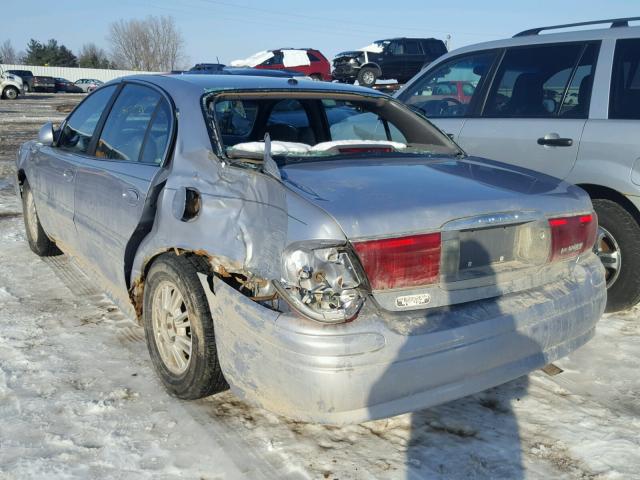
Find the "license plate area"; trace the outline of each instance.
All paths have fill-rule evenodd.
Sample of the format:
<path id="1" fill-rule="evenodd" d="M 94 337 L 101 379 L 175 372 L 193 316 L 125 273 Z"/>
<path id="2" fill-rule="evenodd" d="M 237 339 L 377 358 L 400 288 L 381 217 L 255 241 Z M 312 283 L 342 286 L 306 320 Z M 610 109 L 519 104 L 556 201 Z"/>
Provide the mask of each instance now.
<path id="1" fill-rule="evenodd" d="M 449 228 L 445 228 L 442 234 L 441 285 L 448 289 L 467 288 L 474 285 L 489 285 L 498 283 L 497 277 L 504 278 L 502 274 L 545 264 L 548 258 L 550 245 L 550 233 L 547 220 L 538 216 L 515 213 L 486 217 L 481 217 L 452 222 Z"/>
<path id="2" fill-rule="evenodd" d="M 475 230 L 461 231 L 459 237 L 459 263 L 458 268 L 459 272 L 491 266 L 495 264 L 501 264 L 515 260 L 514 247 L 516 236 L 516 227 L 508 226 Z"/>

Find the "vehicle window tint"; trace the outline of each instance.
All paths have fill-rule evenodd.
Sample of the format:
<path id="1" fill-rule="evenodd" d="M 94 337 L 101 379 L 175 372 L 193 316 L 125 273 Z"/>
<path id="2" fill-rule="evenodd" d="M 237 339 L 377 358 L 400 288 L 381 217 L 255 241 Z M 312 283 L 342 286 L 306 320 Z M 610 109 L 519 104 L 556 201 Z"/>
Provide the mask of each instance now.
<path id="1" fill-rule="evenodd" d="M 77 153 L 87 153 L 96 126 L 104 110 L 116 88 L 116 85 L 111 85 L 97 90 L 88 97 L 73 113 L 68 119 L 59 135 L 57 147 Z"/>
<path id="2" fill-rule="evenodd" d="M 640 39 L 617 40 L 614 58 L 610 98 L 609 118 L 616 119 L 640 119 Z"/>
<path id="3" fill-rule="evenodd" d="M 248 100 L 224 100 L 215 102 L 214 107 L 215 116 L 220 132 L 224 136 L 247 137 L 252 130 L 255 123 L 257 111 L 257 106 L 256 102 Z"/>
<path id="4" fill-rule="evenodd" d="M 308 57 L 311 62 L 317 62 L 321 61 L 316 55 L 310 52 L 307 52 Z"/>
<path id="5" fill-rule="evenodd" d="M 150 125 L 146 134 L 146 138 L 142 152 L 141 162 L 148 164 L 161 165 L 164 158 L 164 154 L 168 143 L 171 129 L 172 121 L 171 109 L 167 101 L 162 99 L 158 105 L 154 114 Z"/>
<path id="6" fill-rule="evenodd" d="M 406 41 L 405 44 L 405 53 L 409 55 L 421 55 L 422 51 L 418 41 Z"/>
<path id="7" fill-rule="evenodd" d="M 584 45 L 576 44 L 568 45 L 550 45 L 508 49 L 497 73 L 488 98 L 484 114 L 488 116 L 501 117 L 553 117 L 558 114 L 564 93 L 579 55 L 582 51 Z"/>
<path id="8" fill-rule="evenodd" d="M 479 84 L 483 81 L 495 58 L 495 52 L 483 52 L 453 59 L 427 72 L 423 76 L 400 95 L 400 99 L 407 104 L 420 110 L 429 117 L 452 117 L 465 116 L 469 105 Z"/>
<path id="9" fill-rule="evenodd" d="M 405 53 L 404 46 L 401 42 L 395 41 L 389 44 L 388 50 L 391 55 L 402 55 Z"/>
<path id="10" fill-rule="evenodd" d="M 112 108 L 106 121 L 96 148 L 95 157 L 113 160 L 138 161 L 149 123 L 154 112 L 161 98 L 160 94 L 153 90 L 143 86 L 129 84 L 121 91 Z"/>
<path id="11" fill-rule="evenodd" d="M 363 107 L 352 102 L 344 101 L 340 101 L 322 100 L 324 106 L 330 128 L 331 141 L 344 140 L 388 140 L 403 143 L 407 143 L 406 138 L 394 124 Z"/>
<path id="12" fill-rule="evenodd" d="M 262 65 L 279 65 L 283 64 L 284 58 L 283 53 L 280 51 L 276 51 L 278 52 L 273 52 L 274 56 L 263 62 Z"/>
<path id="13" fill-rule="evenodd" d="M 594 44 L 590 44 L 585 50 L 578 65 L 573 74 L 573 77 L 564 97 L 564 100 L 560 109 L 560 116 L 567 118 L 587 118 L 588 114 L 592 88 L 594 71 L 598 53 L 598 45 Z"/>

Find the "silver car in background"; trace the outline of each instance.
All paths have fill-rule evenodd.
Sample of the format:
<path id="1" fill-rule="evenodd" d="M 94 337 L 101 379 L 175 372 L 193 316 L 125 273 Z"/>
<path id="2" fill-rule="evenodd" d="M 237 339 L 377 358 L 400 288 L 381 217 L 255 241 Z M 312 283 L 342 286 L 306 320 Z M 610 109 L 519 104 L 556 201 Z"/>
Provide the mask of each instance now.
<path id="1" fill-rule="evenodd" d="M 88 93 L 93 91 L 105 83 L 95 79 L 79 79 L 73 84 L 80 88 L 83 92 Z"/>
<path id="2" fill-rule="evenodd" d="M 469 156 L 423 118 L 386 95 L 365 88 L 303 80 L 260 77 L 191 75 L 163 76 L 133 76 L 106 84 L 87 97 L 54 133 L 51 123 L 41 129 L 39 140 L 25 143 L 17 155 L 17 192 L 22 198 L 28 242 L 35 253 L 46 256 L 63 251 L 77 258 L 122 307 L 142 321 L 155 370 L 169 392 L 183 399 L 199 398 L 228 388 L 249 402 L 296 419 L 339 424 L 389 416 L 445 402 L 519 377 L 573 351 L 591 338 L 606 301 L 604 269 L 592 250 L 598 222 L 588 195 L 578 187 L 529 170 Z"/>
<path id="3" fill-rule="evenodd" d="M 578 185 L 590 194 L 601 226 L 595 248 L 606 269 L 608 292 L 607 312 L 629 308 L 640 300 L 640 139 L 637 133 L 640 128 L 640 26 L 629 26 L 630 21 L 639 21 L 640 17 L 634 17 L 530 29 L 507 39 L 463 47 L 439 58 L 410 81 L 395 97 L 425 115 L 470 153 L 539 171 Z M 602 24 L 609 28 L 553 33 L 566 28 L 596 26 Z M 434 91 L 446 91 L 448 95 L 435 95 Z"/>

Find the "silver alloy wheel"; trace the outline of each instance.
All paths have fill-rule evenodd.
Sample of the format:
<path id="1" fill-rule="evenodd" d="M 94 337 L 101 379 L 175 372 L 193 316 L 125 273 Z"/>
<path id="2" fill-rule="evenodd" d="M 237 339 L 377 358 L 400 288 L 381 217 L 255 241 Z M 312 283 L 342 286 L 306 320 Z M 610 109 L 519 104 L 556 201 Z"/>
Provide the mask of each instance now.
<path id="1" fill-rule="evenodd" d="M 376 82 L 375 81 L 375 77 L 373 73 L 369 71 L 367 71 L 363 73 L 362 78 L 365 85 L 371 85 Z"/>
<path id="2" fill-rule="evenodd" d="M 192 341 L 190 320 L 184 299 L 180 291 L 172 281 L 163 280 L 154 293 L 152 308 L 152 322 L 154 339 L 161 358 L 168 370 L 177 375 L 184 373 L 189 365 L 192 352 Z"/>
<path id="3" fill-rule="evenodd" d="M 38 239 L 38 219 L 33 195 L 30 189 L 26 193 L 26 208 L 24 213 L 26 217 L 26 224 L 31 238 L 35 243 Z"/>
<path id="4" fill-rule="evenodd" d="M 4 92 L 5 96 L 7 99 L 12 100 L 16 99 L 18 95 L 18 90 L 13 87 L 7 87 Z"/>
<path id="5" fill-rule="evenodd" d="M 594 251 L 600 259 L 604 266 L 606 273 L 605 275 L 607 288 L 611 288 L 619 276 L 622 259 L 620 249 L 617 242 L 610 232 L 599 225 L 597 238 L 594 247 Z"/>

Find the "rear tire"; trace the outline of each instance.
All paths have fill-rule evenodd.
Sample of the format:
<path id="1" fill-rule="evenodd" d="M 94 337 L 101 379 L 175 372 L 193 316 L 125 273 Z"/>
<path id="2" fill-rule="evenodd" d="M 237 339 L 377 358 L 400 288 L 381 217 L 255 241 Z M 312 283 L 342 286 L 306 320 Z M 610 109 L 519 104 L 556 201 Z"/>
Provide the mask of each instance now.
<path id="1" fill-rule="evenodd" d="M 208 273 L 210 269 L 208 262 L 198 256 L 166 254 L 153 263 L 146 278 L 143 303 L 143 321 L 147 346 L 156 372 L 169 393 L 181 399 L 190 400 L 201 398 L 229 389 L 219 364 L 215 341 L 214 325 L 206 296 L 200 283 L 197 272 Z"/>
<path id="2" fill-rule="evenodd" d="M 50 256 L 62 254 L 56 246 L 54 242 L 47 236 L 39 220 L 36 208 L 33 194 L 27 181 L 25 180 L 22 189 L 23 216 L 25 225 L 26 235 L 31 250 L 39 256 Z"/>
<path id="3" fill-rule="evenodd" d="M 593 199 L 593 203 L 601 228 L 594 250 L 599 255 L 607 271 L 607 299 L 606 312 L 614 312 L 630 308 L 640 301 L 640 240 L 640 226 L 633 216 L 619 204 L 613 201 L 605 199 Z"/>
<path id="4" fill-rule="evenodd" d="M 372 68 L 366 67 L 359 70 L 357 78 L 359 85 L 368 87 L 372 87 L 376 83 L 377 77 L 377 72 Z"/>

